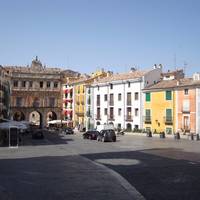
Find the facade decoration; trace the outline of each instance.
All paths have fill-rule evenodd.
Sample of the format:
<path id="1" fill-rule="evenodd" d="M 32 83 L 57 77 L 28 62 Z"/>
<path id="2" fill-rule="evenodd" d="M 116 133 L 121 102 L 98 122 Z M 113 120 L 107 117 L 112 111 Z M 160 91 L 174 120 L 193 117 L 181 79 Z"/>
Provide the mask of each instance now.
<path id="1" fill-rule="evenodd" d="M 50 68 L 43 65 L 37 57 L 32 62 L 31 66 L 22 67 L 18 66 L 5 66 L 6 71 L 9 73 L 11 80 L 11 108 L 12 112 L 11 115 L 12 119 L 17 121 L 26 120 L 31 122 L 42 127 L 47 125 L 47 121 L 62 118 L 62 100 L 61 95 L 62 91 L 61 89 L 62 81 L 65 80 L 65 77 L 73 75 L 73 76 L 77 76 L 76 72 L 66 70 L 66 71 L 59 68 Z"/>

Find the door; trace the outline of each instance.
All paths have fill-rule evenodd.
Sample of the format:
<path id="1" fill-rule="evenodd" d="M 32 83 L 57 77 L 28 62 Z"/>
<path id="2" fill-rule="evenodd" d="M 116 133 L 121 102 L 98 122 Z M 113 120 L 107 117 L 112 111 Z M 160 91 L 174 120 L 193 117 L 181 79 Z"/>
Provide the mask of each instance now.
<path id="1" fill-rule="evenodd" d="M 183 124 L 184 130 L 189 130 L 190 127 L 188 126 L 190 125 L 189 120 L 189 116 L 184 116 L 183 119 Z"/>

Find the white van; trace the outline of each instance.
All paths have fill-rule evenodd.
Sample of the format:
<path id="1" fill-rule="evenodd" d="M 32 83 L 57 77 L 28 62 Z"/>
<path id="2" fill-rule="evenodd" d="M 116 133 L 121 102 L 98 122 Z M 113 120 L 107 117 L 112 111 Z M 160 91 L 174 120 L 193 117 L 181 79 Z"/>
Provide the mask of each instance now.
<path id="1" fill-rule="evenodd" d="M 110 129 L 114 130 L 114 125 L 110 124 L 101 124 L 96 126 L 96 130 L 100 132 L 102 130 L 106 130 Z"/>

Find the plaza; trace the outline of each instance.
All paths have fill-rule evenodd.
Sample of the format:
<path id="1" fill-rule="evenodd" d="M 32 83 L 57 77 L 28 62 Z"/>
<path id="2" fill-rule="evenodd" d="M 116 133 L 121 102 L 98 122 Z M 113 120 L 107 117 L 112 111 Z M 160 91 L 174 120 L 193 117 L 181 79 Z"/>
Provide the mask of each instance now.
<path id="1" fill-rule="evenodd" d="M 123 136 L 117 136 L 117 143 L 105 143 L 82 139 L 82 133 L 76 131 L 76 135 L 60 135 L 51 133 L 47 133 L 44 140 L 32 140 L 28 135 L 23 140 L 23 145 L 16 149 L 10 149 L 4 146 L 0 150 L 0 174 L 1 178 L 0 193 L 1 199 L 73 199 L 121 199 L 125 200 L 134 199 L 197 199 L 200 193 L 199 189 L 200 179 L 199 175 L 200 159 L 199 141 L 191 141 L 186 139 L 174 140 L 172 137 L 163 139 L 156 137 L 149 138 L 141 135 L 127 134 Z"/>

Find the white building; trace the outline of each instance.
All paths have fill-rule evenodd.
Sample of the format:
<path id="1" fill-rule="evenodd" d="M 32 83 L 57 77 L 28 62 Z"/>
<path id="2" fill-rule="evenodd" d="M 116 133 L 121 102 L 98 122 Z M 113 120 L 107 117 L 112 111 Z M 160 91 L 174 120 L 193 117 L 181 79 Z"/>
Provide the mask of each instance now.
<path id="1" fill-rule="evenodd" d="M 143 102 L 142 89 L 147 86 L 155 83 L 160 80 L 162 68 L 154 66 L 154 69 L 147 71 L 140 71 L 133 69 L 127 73 L 114 74 L 108 77 L 99 80 L 92 84 L 90 90 L 90 94 L 93 98 L 90 102 L 91 105 L 85 107 L 90 109 L 90 115 L 87 116 L 91 118 L 90 121 L 94 125 L 94 129 L 98 124 L 113 124 L 115 128 L 128 129 L 126 130 L 140 129 L 142 128 L 143 108 Z"/>

